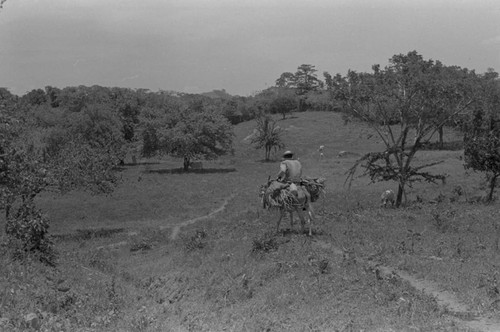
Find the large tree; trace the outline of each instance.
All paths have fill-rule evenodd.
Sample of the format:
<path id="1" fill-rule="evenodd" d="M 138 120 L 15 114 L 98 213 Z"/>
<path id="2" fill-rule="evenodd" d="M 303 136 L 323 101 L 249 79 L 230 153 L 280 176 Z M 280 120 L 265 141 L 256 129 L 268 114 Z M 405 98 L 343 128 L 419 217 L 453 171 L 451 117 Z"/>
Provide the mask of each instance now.
<path id="1" fill-rule="evenodd" d="M 182 103 L 179 104 L 175 103 L 161 109 L 153 108 L 148 108 L 144 110 L 142 115 L 145 126 L 143 133 L 144 139 L 155 143 L 155 148 L 148 147 L 150 152 L 158 152 L 167 154 L 183 159 L 183 167 L 186 172 L 189 168 L 191 161 L 195 159 L 204 159 L 209 160 L 217 158 L 232 151 L 232 141 L 234 136 L 232 126 L 219 109 L 212 107 L 206 107 L 195 102 L 193 107 L 185 107 Z"/>
<path id="2" fill-rule="evenodd" d="M 372 181 L 396 181 L 399 186 L 395 205 L 400 206 L 407 186 L 411 186 L 414 181 L 436 182 L 436 180 L 445 180 L 445 176 L 424 171 L 425 168 L 437 163 L 414 165 L 414 156 L 430 139 L 440 126 L 468 108 L 474 100 L 470 89 L 475 74 L 466 70 L 460 85 L 445 74 L 446 68 L 439 62 L 425 59 L 415 51 L 393 56 L 386 67 L 381 69 L 379 65 L 373 65 L 373 73 L 357 73 L 351 70 L 346 77 L 335 77 L 331 84 L 336 87 L 335 97 L 342 102 L 349 115 L 365 121 L 374 129 L 385 145 L 384 151 L 368 153 L 358 160 L 350 170 L 348 180 L 352 181 L 358 166 L 364 167 L 364 174 L 369 175 Z"/>
<path id="3" fill-rule="evenodd" d="M 301 64 L 297 69 L 296 73 L 286 72 L 281 74 L 279 78 L 275 81 L 276 87 L 283 88 L 288 88 L 293 89 L 298 96 L 298 111 L 305 111 L 306 104 L 307 94 L 316 91 L 321 88 L 323 88 L 324 84 L 317 76 L 315 66 L 310 64 Z"/>
<path id="4" fill-rule="evenodd" d="M 294 74 L 295 80 L 295 86 L 297 90 L 297 94 L 303 95 L 309 92 L 317 90 L 323 86 L 323 82 L 317 78 L 316 70 L 314 65 L 307 64 L 303 64 L 298 67 L 296 73 Z"/>

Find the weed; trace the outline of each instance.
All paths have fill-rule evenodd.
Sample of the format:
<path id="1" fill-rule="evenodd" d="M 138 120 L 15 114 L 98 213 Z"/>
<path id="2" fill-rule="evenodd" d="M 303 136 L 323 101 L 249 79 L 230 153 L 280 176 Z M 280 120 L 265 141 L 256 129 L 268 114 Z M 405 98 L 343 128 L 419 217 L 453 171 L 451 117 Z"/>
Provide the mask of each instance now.
<path id="1" fill-rule="evenodd" d="M 453 222 L 455 218 L 456 212 L 457 211 L 451 210 L 442 210 L 434 209 L 434 210 L 430 212 L 433 218 L 433 223 L 436 228 L 441 232 L 444 233 L 450 230 L 456 230 L 456 228 Z"/>
<path id="2" fill-rule="evenodd" d="M 268 252 L 273 251 L 278 249 L 279 245 L 276 239 L 276 235 L 273 233 L 268 232 L 266 233 L 265 233 L 261 236 L 257 238 L 254 238 L 252 244 L 252 252 L 256 253 L 261 252 L 267 253 Z"/>
<path id="3" fill-rule="evenodd" d="M 152 245 L 147 241 L 145 240 L 140 241 L 142 242 L 135 243 L 131 245 L 130 250 L 132 252 L 143 251 L 152 249 Z"/>
<path id="4" fill-rule="evenodd" d="M 351 247 L 347 248 L 343 247 L 343 252 L 342 261 L 343 265 L 352 265 L 356 263 L 356 257 L 355 253 L 354 248 Z"/>
<path id="5" fill-rule="evenodd" d="M 497 300 L 500 294 L 500 291 L 498 287 L 498 279 L 497 281 L 498 274 L 498 270 L 497 272 L 496 270 L 489 273 L 482 273 L 479 277 L 477 282 L 478 284 L 477 288 L 484 288 L 485 293 L 488 298 L 493 300 Z"/>
<path id="6" fill-rule="evenodd" d="M 440 193 L 435 199 L 436 202 L 439 203 L 443 203 L 445 201 L 446 197 L 444 194 Z"/>
<path id="7" fill-rule="evenodd" d="M 191 236 L 184 240 L 184 247 L 187 252 L 190 252 L 195 250 L 199 250 L 205 248 L 206 244 L 206 240 L 207 234 L 204 230 L 197 230 L 194 235 Z"/>
<path id="8" fill-rule="evenodd" d="M 329 262 L 329 260 L 325 258 L 318 262 L 318 269 L 320 274 L 325 274 L 329 273 L 330 269 Z"/>
<path id="9" fill-rule="evenodd" d="M 406 236 L 405 240 L 401 241 L 400 244 L 399 249 L 400 249 L 402 253 L 411 255 L 415 253 L 415 247 L 416 243 L 420 242 L 422 237 L 422 233 L 416 232 L 411 229 L 407 229 Z"/>
<path id="10" fill-rule="evenodd" d="M 138 316 L 140 317 L 134 317 L 131 323 L 131 330 L 134 332 L 139 332 L 146 331 L 150 325 L 150 321 L 148 317 L 143 314 L 142 314 Z"/>

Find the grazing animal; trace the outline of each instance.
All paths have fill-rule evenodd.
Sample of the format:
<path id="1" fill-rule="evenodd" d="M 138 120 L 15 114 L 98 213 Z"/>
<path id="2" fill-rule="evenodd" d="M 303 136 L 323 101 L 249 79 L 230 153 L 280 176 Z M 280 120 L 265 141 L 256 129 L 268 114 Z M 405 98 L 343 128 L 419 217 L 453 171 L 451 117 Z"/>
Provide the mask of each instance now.
<path id="1" fill-rule="evenodd" d="M 388 203 L 391 203 L 391 206 L 394 206 L 395 202 L 395 195 L 393 190 L 385 190 L 381 195 L 381 206 L 386 207 Z"/>
<path id="2" fill-rule="evenodd" d="M 268 180 L 267 184 L 261 186 L 260 191 L 260 195 L 263 206 L 263 208 L 276 208 L 280 210 L 280 216 L 277 225 L 276 232 L 279 232 L 280 222 L 288 211 L 290 218 L 291 226 L 293 229 L 293 212 L 297 213 L 301 222 L 301 227 L 303 233 L 304 231 L 306 221 L 304 217 L 304 213 L 305 211 L 308 218 L 309 228 L 308 236 L 312 236 L 312 223 L 314 215 L 310 200 L 310 196 L 304 187 L 300 186 L 297 186 L 297 191 L 295 194 L 290 191 L 287 184 L 281 183 L 275 180 Z"/>
<path id="3" fill-rule="evenodd" d="M 325 147 L 324 145 L 320 145 L 319 150 L 318 148 L 319 154 L 320 159 L 323 159 L 324 158 L 324 154 L 323 151 Z"/>
<path id="4" fill-rule="evenodd" d="M 196 161 L 198 162 L 191 162 L 190 165 L 191 169 L 202 169 L 203 167 L 203 165 L 201 161 Z"/>

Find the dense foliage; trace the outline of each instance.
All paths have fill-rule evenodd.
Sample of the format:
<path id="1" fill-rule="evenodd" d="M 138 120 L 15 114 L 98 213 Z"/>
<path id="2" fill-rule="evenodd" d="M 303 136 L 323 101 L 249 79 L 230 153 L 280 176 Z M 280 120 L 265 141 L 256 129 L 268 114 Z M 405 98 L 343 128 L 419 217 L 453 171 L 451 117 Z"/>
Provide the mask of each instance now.
<path id="1" fill-rule="evenodd" d="M 215 159 L 220 156 L 232 151 L 232 140 L 234 135 L 232 130 L 232 126 L 219 110 L 212 107 L 191 108 L 187 108 L 180 104 L 170 108 L 160 109 L 146 109 L 143 115 L 143 121 L 145 126 L 144 137 L 144 141 L 151 143 L 142 152 L 153 153 L 157 151 L 184 159 L 183 167 L 186 172 L 192 160 L 197 159 Z"/>
<path id="2" fill-rule="evenodd" d="M 490 72 L 482 76 L 476 92 L 477 100 L 473 108 L 473 112 L 464 132 L 464 145 L 465 167 L 481 172 L 485 173 L 488 183 L 489 190 L 486 198 L 487 202 L 492 200 L 498 177 L 500 176 L 500 86 L 498 80 L 498 73 Z"/>

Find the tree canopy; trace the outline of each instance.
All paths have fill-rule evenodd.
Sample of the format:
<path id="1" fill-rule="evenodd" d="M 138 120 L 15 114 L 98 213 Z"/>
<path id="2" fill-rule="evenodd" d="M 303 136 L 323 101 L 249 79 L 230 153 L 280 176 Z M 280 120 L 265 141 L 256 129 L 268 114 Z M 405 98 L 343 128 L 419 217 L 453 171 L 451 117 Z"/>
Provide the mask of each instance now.
<path id="1" fill-rule="evenodd" d="M 221 111 L 212 107 L 205 107 L 198 105 L 200 107 L 186 107 L 181 104 L 175 104 L 170 107 L 162 109 L 146 109 L 142 115 L 145 126 L 144 131 L 144 138 L 150 141 L 153 135 L 156 147 L 147 151 L 164 153 L 176 157 L 183 158 L 184 162 L 183 168 L 187 171 L 192 160 L 201 158 L 210 160 L 225 154 L 232 152 L 232 142 L 234 134 L 231 125 L 227 119 L 223 116 Z"/>
<path id="2" fill-rule="evenodd" d="M 351 168 L 348 179 L 352 180 L 358 166 L 362 166 L 373 181 L 385 181 L 392 180 L 398 182 L 397 207 L 401 204 L 406 187 L 416 181 L 434 182 L 438 180 L 445 181 L 445 176 L 441 174 L 433 174 L 422 170 L 436 163 L 413 166 L 414 156 L 442 125 L 458 114 L 467 110 L 474 100 L 471 87 L 476 74 L 465 69 L 444 67 L 439 61 L 426 60 L 415 51 L 393 56 L 386 67 L 381 69 L 379 65 L 373 65 L 373 73 L 358 73 L 350 70 L 346 77 L 335 76 L 330 84 L 336 87 L 335 97 L 342 101 L 349 115 L 367 122 L 377 133 L 385 145 L 385 150 L 366 154 Z"/>

